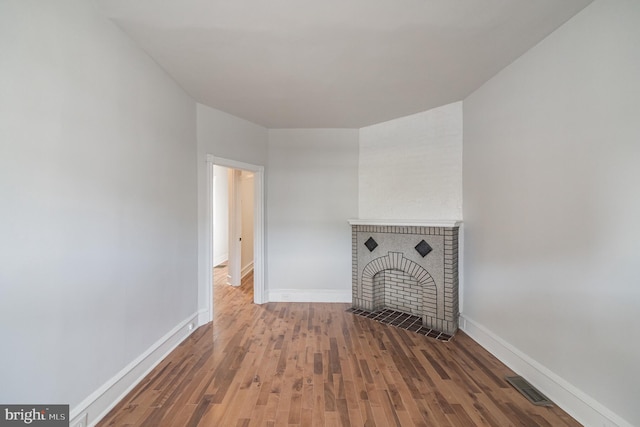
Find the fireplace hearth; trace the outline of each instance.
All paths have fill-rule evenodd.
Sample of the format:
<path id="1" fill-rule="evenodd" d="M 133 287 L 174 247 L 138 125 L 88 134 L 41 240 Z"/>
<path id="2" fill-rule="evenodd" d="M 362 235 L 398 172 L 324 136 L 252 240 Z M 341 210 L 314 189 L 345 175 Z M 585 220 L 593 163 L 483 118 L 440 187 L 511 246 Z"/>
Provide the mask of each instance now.
<path id="1" fill-rule="evenodd" d="M 422 318 L 422 327 L 453 335 L 458 328 L 459 307 L 458 302 L 458 247 L 459 221 L 425 221 L 403 222 L 363 220 L 351 220 L 352 234 L 352 306 L 355 311 L 378 312 L 382 310 L 391 310 Z"/>

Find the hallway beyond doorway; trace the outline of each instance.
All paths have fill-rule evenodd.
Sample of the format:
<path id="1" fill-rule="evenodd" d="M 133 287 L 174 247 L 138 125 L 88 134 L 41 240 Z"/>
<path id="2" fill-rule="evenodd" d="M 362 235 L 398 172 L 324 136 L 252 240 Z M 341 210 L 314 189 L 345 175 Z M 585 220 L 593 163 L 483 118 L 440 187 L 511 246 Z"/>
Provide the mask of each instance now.
<path id="1" fill-rule="evenodd" d="M 213 306 L 224 311 L 235 305 L 244 305 L 253 303 L 254 293 L 254 277 L 253 270 L 245 275 L 242 279 L 240 286 L 232 286 L 227 283 L 228 267 L 226 262 L 217 266 L 213 270 Z"/>

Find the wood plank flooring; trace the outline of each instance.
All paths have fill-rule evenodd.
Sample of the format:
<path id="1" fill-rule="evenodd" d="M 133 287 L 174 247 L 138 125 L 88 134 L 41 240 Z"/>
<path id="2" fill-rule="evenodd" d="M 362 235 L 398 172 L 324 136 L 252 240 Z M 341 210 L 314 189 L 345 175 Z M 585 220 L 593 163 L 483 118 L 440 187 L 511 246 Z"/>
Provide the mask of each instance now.
<path id="1" fill-rule="evenodd" d="M 247 277 L 240 288 L 225 286 L 226 269 L 215 269 L 215 314 L 213 322 L 198 329 L 162 362 L 97 425 L 102 426 L 191 426 L 241 427 L 258 426 L 363 426 L 367 427 L 410 426 L 580 426 L 577 422 L 557 407 L 537 407 L 531 404 L 502 378 L 512 372 L 462 332 L 458 332 L 451 342 L 445 343 L 345 312 L 348 304 L 272 303 L 259 306 L 252 303 L 252 277 Z"/>

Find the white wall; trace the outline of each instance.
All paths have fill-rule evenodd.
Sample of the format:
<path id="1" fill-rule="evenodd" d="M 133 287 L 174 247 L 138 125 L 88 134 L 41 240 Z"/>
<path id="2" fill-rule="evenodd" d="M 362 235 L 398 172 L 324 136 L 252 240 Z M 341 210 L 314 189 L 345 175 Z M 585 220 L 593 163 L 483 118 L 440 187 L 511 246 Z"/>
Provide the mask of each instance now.
<path id="1" fill-rule="evenodd" d="M 197 310 L 197 248 L 195 103 L 151 59 L 134 47 L 122 32 L 94 10 L 93 3 L 80 0 L 9 0 L 0 2 L 0 270 L 0 379 L 0 403 L 70 403 L 72 410 Z"/>
<path id="2" fill-rule="evenodd" d="M 207 248 L 209 236 L 211 232 L 207 212 L 207 194 L 208 188 L 207 181 L 208 177 L 206 157 L 208 154 L 230 160 L 261 166 L 265 166 L 267 161 L 267 144 L 268 136 L 267 129 L 251 122 L 197 103 L 197 134 L 198 152 L 197 157 L 198 175 L 198 292 L 199 310 L 203 313 L 207 308 L 207 300 L 211 294 L 208 277 L 212 273 L 207 271 L 209 253 Z M 202 316 L 199 321 L 203 322 L 206 316 Z"/>
<path id="3" fill-rule="evenodd" d="M 214 266 L 222 263 L 228 260 L 229 252 L 229 189 L 228 168 L 214 165 L 213 171 L 214 175 L 214 181 L 213 232 L 214 257 L 213 262 Z"/>
<path id="4" fill-rule="evenodd" d="M 374 125 L 360 129 L 359 176 L 359 214 L 362 219 L 462 219 L 462 103 L 458 102 L 424 112 Z"/>
<path id="5" fill-rule="evenodd" d="M 267 157 L 267 129 L 251 122 L 201 104 L 197 104 L 197 123 L 199 164 L 205 161 L 204 156 L 208 154 L 223 158 L 256 165 L 265 166 Z"/>
<path id="6" fill-rule="evenodd" d="M 639 389 L 640 361 L 640 270 L 638 264 L 640 249 L 640 198 L 637 191 L 640 175 L 640 1 L 604 0 L 595 2 L 464 100 L 465 316 L 488 338 L 494 338 L 523 355 L 542 372 L 532 373 L 544 384 L 541 373 L 560 382 L 548 386 L 548 391 L 565 400 L 557 385 L 568 389 L 606 417 L 621 425 L 640 425 Z M 614 425 L 579 407 L 580 403 L 567 397 L 566 402 L 585 425 Z"/>
<path id="7" fill-rule="evenodd" d="M 269 266 L 268 272 L 269 300 L 334 301 L 351 301 L 351 231 L 347 219 L 358 217 L 358 131 L 347 129 L 301 129 L 297 130 L 269 130 L 269 154 L 267 174 L 267 213 L 268 235 L 267 247 Z"/>

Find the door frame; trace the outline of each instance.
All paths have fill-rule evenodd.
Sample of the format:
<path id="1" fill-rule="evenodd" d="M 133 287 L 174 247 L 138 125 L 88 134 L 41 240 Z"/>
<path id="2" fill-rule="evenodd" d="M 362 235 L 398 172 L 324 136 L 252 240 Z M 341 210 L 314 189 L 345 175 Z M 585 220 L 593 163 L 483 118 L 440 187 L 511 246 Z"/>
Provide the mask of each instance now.
<path id="1" fill-rule="evenodd" d="M 234 286 L 240 286 L 242 281 L 241 274 L 241 257 L 242 245 L 240 241 L 242 234 L 242 220 L 241 222 L 242 207 L 240 189 L 240 177 L 242 170 L 235 168 L 228 168 L 231 172 L 229 175 L 229 183 L 228 204 L 229 208 L 228 229 L 228 254 L 229 252 L 227 267 L 228 267 L 227 284 Z"/>
<path id="2" fill-rule="evenodd" d="M 266 296 L 264 234 L 264 166 L 250 164 L 207 154 L 206 158 L 207 166 L 207 237 L 207 260 L 206 264 L 207 272 L 207 291 L 204 296 L 206 300 L 205 304 L 199 305 L 207 308 L 209 322 L 213 319 L 213 218 L 213 166 L 215 165 L 229 168 L 249 171 L 254 173 L 254 299 L 254 303 L 262 304 L 267 302 Z"/>

